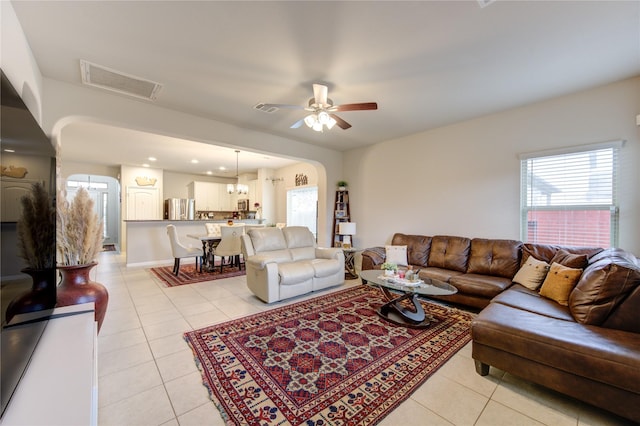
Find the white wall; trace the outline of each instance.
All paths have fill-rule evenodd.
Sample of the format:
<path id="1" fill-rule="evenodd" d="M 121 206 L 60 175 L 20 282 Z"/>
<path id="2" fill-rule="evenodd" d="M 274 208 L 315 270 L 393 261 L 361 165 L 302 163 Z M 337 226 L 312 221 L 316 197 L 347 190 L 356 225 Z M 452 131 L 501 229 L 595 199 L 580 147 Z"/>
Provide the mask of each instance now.
<path id="1" fill-rule="evenodd" d="M 636 127 L 635 118 L 640 110 L 640 77 L 613 84 L 464 122 L 345 153 L 345 178 L 349 183 L 352 217 L 359 226 L 354 245 L 361 247 L 379 245 L 389 241 L 395 232 L 429 235 L 446 234 L 465 236 L 520 239 L 519 223 L 520 185 L 519 153 L 622 139 L 628 140 L 620 155 L 620 246 L 640 256 L 640 128 Z"/>
<path id="2" fill-rule="evenodd" d="M 317 186 L 319 181 L 318 172 L 318 168 L 312 164 L 304 163 L 299 163 L 276 170 L 272 177 L 276 179 L 284 179 L 281 181 L 268 181 L 267 185 L 273 187 L 275 198 L 275 209 L 274 216 L 268 221 L 271 223 L 282 223 L 286 222 L 287 216 L 287 190 L 296 188 L 295 181 L 296 174 L 303 174 L 307 176 L 308 180 L 308 186 Z M 327 204 L 333 209 L 333 187 L 330 182 L 328 183 Z M 331 221 L 329 227 L 329 232 L 331 229 Z"/>

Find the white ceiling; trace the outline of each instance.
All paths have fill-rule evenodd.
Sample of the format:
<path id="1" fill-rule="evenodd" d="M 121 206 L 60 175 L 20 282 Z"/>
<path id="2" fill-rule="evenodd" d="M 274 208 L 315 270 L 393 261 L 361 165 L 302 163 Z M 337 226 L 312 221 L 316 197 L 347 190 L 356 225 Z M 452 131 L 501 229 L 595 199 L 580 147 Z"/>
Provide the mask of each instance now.
<path id="1" fill-rule="evenodd" d="M 482 9 L 476 1 L 261 1 L 257 2 L 239 1 L 13 1 L 13 5 L 43 76 L 80 85 L 80 59 L 163 84 L 156 105 L 337 150 L 346 150 L 396 138 L 634 76 L 640 75 L 640 1 L 497 1 Z M 335 104 L 377 101 L 379 110 L 342 112 L 340 116 L 354 126 L 348 130 L 336 128 L 324 133 L 288 127 L 304 115 L 304 111 L 282 110 L 270 114 L 252 109 L 259 102 L 305 104 L 312 95 L 311 83 L 325 83 Z M 90 150 L 81 161 L 110 162 L 117 155 L 144 156 L 145 150 L 133 153 L 132 146 L 95 159 Z M 111 143 L 88 125 L 70 132 L 100 143 Z M 178 171 L 193 152 L 173 149 L 171 156 L 176 163 L 164 167 Z M 76 151 L 71 146 L 82 142 L 65 139 L 68 156 Z M 159 139 L 144 137 L 135 145 L 146 146 L 142 140 L 157 144 Z M 230 156 L 235 167 L 235 152 L 225 149 Z"/>

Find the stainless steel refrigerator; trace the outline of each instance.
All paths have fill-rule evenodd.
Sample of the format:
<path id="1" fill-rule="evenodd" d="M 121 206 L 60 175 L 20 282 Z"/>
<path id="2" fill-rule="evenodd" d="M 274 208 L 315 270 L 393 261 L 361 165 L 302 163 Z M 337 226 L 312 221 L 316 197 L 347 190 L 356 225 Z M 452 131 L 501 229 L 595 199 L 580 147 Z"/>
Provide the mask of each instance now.
<path id="1" fill-rule="evenodd" d="M 164 219 L 171 220 L 195 220 L 195 199 L 177 198 L 170 198 L 165 200 L 164 205 Z"/>

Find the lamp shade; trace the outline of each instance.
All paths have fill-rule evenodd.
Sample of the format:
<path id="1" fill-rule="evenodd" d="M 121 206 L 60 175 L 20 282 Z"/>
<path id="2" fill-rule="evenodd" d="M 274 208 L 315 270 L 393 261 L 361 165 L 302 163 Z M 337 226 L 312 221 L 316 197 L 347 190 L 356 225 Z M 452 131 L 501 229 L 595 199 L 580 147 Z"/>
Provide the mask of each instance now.
<path id="1" fill-rule="evenodd" d="M 338 226 L 338 234 L 343 235 L 355 235 L 356 233 L 356 223 L 352 222 L 340 222 Z"/>

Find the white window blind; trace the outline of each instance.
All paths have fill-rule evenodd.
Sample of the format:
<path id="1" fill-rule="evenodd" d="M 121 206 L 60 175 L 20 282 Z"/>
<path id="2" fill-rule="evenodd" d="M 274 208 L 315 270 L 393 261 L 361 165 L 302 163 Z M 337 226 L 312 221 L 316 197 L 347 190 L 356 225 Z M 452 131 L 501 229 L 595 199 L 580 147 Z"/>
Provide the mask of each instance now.
<path id="1" fill-rule="evenodd" d="M 617 178 L 618 152 L 623 142 L 615 142 L 585 147 L 572 151 L 529 154 L 521 156 L 521 237 L 523 241 L 547 244 L 558 244 L 568 246 L 610 247 L 617 246 L 618 234 Z"/>

